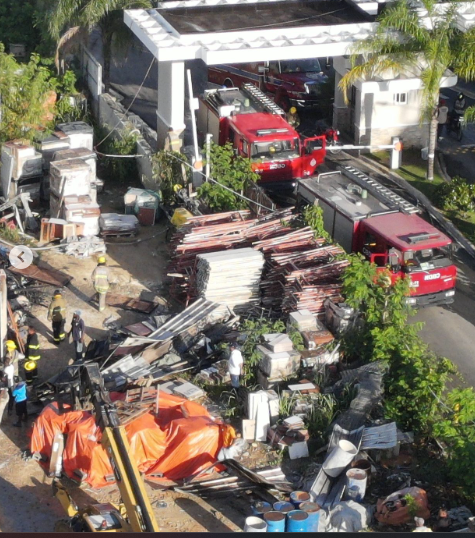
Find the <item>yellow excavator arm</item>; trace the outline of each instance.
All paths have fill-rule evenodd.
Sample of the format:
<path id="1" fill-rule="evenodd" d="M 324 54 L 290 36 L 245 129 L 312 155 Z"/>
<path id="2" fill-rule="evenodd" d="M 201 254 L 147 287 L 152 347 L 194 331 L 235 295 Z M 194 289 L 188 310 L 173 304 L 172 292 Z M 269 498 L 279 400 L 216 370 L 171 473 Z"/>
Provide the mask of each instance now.
<path id="1" fill-rule="evenodd" d="M 121 532 L 159 532 L 159 528 L 141 476 L 136 463 L 130 455 L 130 448 L 125 429 L 120 423 L 116 408 L 104 386 L 102 377 L 96 363 L 73 367 L 77 370 L 77 380 L 71 383 L 68 391 L 73 409 L 81 409 L 94 412 L 98 423 L 102 431 L 102 444 L 108 455 L 121 497 L 122 503 L 119 508 L 111 504 L 103 505 L 95 505 L 79 510 L 62 484 L 56 479 L 53 483 L 53 491 L 70 518 L 78 518 L 87 525 L 88 529 L 94 532 L 102 531 Z"/>

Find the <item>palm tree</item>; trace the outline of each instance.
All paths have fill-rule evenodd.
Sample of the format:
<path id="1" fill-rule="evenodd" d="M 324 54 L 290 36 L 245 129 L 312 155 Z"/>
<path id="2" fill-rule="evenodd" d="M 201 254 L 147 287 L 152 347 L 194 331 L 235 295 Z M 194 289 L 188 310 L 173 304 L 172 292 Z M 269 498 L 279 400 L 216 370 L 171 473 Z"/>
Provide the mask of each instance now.
<path id="1" fill-rule="evenodd" d="M 421 0 L 417 2 L 399 0 L 386 7 L 378 18 L 379 24 L 375 33 L 353 47 L 351 59 L 352 69 L 343 76 L 339 84 L 347 100 L 347 92 L 356 81 L 369 79 L 389 73 L 396 75 L 407 75 L 420 78 L 422 82 L 422 94 L 423 104 L 420 121 L 429 123 L 429 141 L 427 171 L 427 180 L 434 180 L 434 154 L 436 146 L 437 120 L 437 107 L 442 79 L 448 75 L 449 68 L 459 76 L 467 80 L 473 80 L 475 76 L 475 29 L 471 29 L 464 33 L 457 29 L 456 23 L 458 2 L 451 0 L 441 4 L 434 0 Z"/>
<path id="2" fill-rule="evenodd" d="M 49 17 L 48 25 L 49 33 L 57 42 L 57 58 L 60 49 L 67 43 L 74 39 L 85 40 L 94 27 L 98 27 L 101 35 L 104 62 L 103 80 L 106 92 L 110 89 L 110 70 L 113 44 L 124 47 L 130 42 L 131 35 L 129 30 L 123 22 L 123 9 L 148 9 L 152 7 L 151 0 L 56 0 Z"/>

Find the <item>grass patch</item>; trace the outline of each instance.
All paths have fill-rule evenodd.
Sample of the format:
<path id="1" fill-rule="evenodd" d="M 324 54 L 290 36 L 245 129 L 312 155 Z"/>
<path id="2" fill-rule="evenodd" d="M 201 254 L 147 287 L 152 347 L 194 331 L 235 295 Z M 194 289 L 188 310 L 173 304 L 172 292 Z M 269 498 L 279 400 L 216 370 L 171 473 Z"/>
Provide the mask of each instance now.
<path id="1" fill-rule="evenodd" d="M 419 150 L 411 149 L 403 151 L 402 166 L 396 171 L 396 173 L 429 198 L 434 205 L 434 194 L 437 187 L 445 181 L 438 173 L 434 172 L 434 179 L 431 183 L 425 179 L 426 175 L 426 162 L 422 160 Z M 452 222 L 470 241 L 475 242 L 475 210 L 462 214 L 455 211 L 444 211 L 439 208 L 446 218 Z M 368 156 L 373 160 L 385 166 L 389 166 L 389 152 L 374 152 Z"/>

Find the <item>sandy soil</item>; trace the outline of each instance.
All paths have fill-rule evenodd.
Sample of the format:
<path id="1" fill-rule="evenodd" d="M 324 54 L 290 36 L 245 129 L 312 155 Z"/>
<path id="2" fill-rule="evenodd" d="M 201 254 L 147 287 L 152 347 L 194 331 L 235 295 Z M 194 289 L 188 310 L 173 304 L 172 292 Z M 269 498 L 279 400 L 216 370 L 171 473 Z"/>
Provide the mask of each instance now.
<path id="1" fill-rule="evenodd" d="M 22 460 L 22 452 L 29 447 L 28 432 L 35 417 L 30 418 L 26 426 L 17 429 L 11 425 L 16 418 L 5 413 L 0 429 L 0 532 L 52 532 L 58 519 L 66 518 L 60 503 L 52 495 L 51 481 L 37 462 Z M 115 282 L 112 291 L 133 297 L 161 301 L 167 294 L 167 286 L 164 282 L 168 258 L 164 235 L 166 222 L 163 218 L 155 226 L 141 229 L 136 239 L 111 239 L 108 245 L 107 259 Z M 207 502 L 195 496 L 166 491 L 146 484 L 161 530 L 173 532 L 233 532 L 243 528 L 245 517 L 251 514 L 249 492 L 224 496 L 219 499 Z M 67 330 L 69 330 L 73 311 L 80 308 L 86 324 L 87 340 L 104 338 L 107 334 L 102 322 L 111 315 L 124 326 L 147 318 L 142 314 L 109 307 L 102 314 L 89 302 L 94 293 L 90 279 L 95 264 L 95 259 L 80 260 L 52 251 L 42 253 L 42 262 L 74 277 L 63 294 L 68 306 Z M 39 382 L 44 381 L 62 370 L 74 356 L 73 345 L 65 341 L 58 347 L 53 344 L 51 326 L 47 319 L 47 307 L 33 304 L 28 322 L 35 326 L 39 335 L 42 355 L 39 367 Z M 66 486 L 80 507 L 96 502 L 116 502 L 120 499 L 116 486 L 99 490 L 81 489 L 71 481 L 65 479 Z M 103 212 L 112 211 L 122 212 L 123 188 L 116 192 L 102 194 L 100 201 Z M 55 290 L 52 286 L 48 291 L 48 296 Z"/>

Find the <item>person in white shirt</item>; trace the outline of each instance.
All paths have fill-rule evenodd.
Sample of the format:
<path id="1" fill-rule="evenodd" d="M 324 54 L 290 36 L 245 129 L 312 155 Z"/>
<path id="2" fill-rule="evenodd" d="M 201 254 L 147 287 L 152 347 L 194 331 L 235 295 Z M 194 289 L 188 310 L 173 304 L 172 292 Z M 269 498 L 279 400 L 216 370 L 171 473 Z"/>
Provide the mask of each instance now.
<path id="1" fill-rule="evenodd" d="M 15 367 L 11 359 L 12 358 L 6 358 L 5 363 L 4 370 L 4 374 L 6 381 L 8 392 L 10 398 L 8 402 L 8 414 L 11 415 L 13 409 L 14 399 L 12 393 L 13 387 L 15 383 L 14 381 L 15 373 Z"/>
<path id="2" fill-rule="evenodd" d="M 243 359 L 242 354 L 237 348 L 236 344 L 231 344 L 230 347 L 231 352 L 228 361 L 228 370 L 230 374 L 232 387 L 237 389 L 240 385 L 240 377 L 243 372 L 243 367 L 244 363 Z"/>

